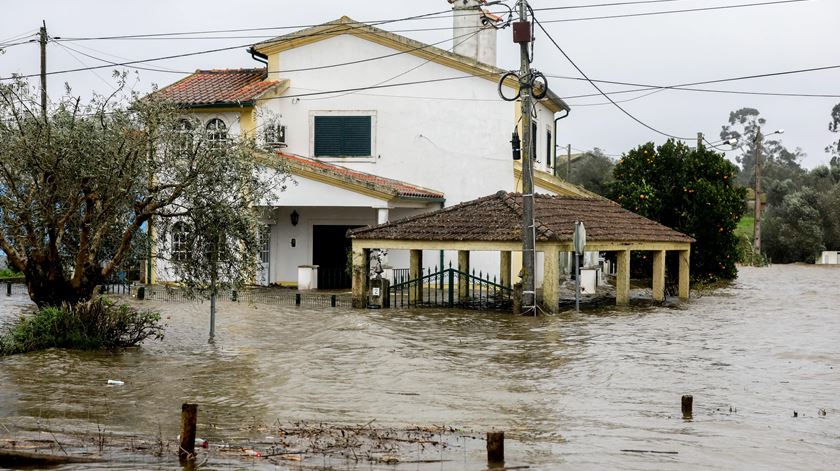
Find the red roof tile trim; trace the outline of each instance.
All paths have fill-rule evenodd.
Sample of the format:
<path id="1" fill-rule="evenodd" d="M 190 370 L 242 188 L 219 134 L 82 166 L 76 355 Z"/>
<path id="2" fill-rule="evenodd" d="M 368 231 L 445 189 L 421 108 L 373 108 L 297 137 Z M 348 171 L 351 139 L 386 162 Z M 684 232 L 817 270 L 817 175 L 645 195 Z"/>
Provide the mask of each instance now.
<path id="1" fill-rule="evenodd" d="M 251 105 L 255 99 L 280 82 L 272 80 L 266 80 L 267 73 L 265 68 L 253 69 L 198 70 L 193 74 L 155 92 L 154 97 L 182 106 L 188 107 L 192 106 Z"/>
<path id="2" fill-rule="evenodd" d="M 436 200 L 444 201 L 444 193 L 425 188 L 405 182 L 358 171 L 317 160 L 289 154 L 278 152 L 278 156 L 286 162 L 294 173 L 295 167 L 340 179 L 349 183 L 357 184 L 401 198 Z"/>

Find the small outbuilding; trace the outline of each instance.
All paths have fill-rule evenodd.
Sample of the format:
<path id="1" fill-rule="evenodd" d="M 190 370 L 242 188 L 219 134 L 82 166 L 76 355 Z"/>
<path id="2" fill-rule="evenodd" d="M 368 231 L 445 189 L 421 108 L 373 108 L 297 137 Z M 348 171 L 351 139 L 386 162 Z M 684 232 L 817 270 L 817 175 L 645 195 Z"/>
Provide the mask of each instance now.
<path id="1" fill-rule="evenodd" d="M 630 255 L 632 251 L 652 252 L 653 268 L 653 299 L 659 301 L 665 299 L 665 258 L 668 251 L 679 253 L 678 295 L 683 301 L 689 297 L 689 266 L 692 238 L 656 222 L 624 209 L 616 203 L 606 199 L 535 194 L 536 251 L 544 253 L 544 271 L 541 303 L 552 312 L 558 311 L 560 298 L 560 253 L 573 251 L 573 235 L 576 221 L 582 221 L 586 228 L 586 251 L 611 252 L 616 253 L 616 304 L 627 305 L 630 298 Z M 352 287 L 354 307 L 364 307 L 369 275 L 370 249 L 394 249 L 411 250 L 410 275 L 415 279 L 421 272 L 423 250 L 458 250 L 458 271 L 469 272 L 469 255 L 471 251 L 500 251 L 500 270 L 502 285 L 510 286 L 512 253 L 522 251 L 522 194 L 501 191 L 494 194 L 435 211 L 349 231 L 348 235 L 352 239 L 353 265 Z"/>

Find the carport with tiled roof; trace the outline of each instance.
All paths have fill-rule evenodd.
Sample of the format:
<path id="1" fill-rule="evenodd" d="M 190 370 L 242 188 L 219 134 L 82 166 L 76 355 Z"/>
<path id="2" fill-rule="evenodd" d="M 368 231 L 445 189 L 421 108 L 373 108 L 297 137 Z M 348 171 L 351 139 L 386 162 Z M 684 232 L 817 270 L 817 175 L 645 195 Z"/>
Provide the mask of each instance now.
<path id="1" fill-rule="evenodd" d="M 573 251 L 573 234 L 576 220 L 583 222 L 587 230 L 586 251 L 615 252 L 617 261 L 616 282 L 616 303 L 623 306 L 630 302 L 630 251 L 648 251 L 653 253 L 653 297 L 657 302 L 665 299 L 665 258 L 668 251 L 679 252 L 679 298 L 685 300 L 689 294 L 689 261 L 692 238 L 627 210 L 607 199 L 543 195 L 537 194 L 535 200 L 536 249 L 544 254 L 543 306 L 552 313 L 558 311 L 560 296 L 560 253 Z M 459 271 L 469 272 L 469 251 L 500 251 L 502 284 L 510 286 L 511 253 L 521 251 L 522 195 L 514 193 L 499 192 L 494 194 L 435 211 L 349 231 L 353 253 L 353 287 L 354 307 L 364 307 L 367 288 L 367 265 L 371 249 L 402 249 L 411 251 L 411 273 L 420 273 L 423 250 L 458 250 Z"/>

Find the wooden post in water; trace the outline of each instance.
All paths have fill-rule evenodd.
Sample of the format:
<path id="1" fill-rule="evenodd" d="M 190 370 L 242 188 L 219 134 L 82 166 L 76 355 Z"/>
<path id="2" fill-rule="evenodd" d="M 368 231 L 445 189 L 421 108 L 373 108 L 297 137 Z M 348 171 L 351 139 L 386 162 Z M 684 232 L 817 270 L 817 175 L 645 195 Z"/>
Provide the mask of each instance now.
<path id="1" fill-rule="evenodd" d="M 489 463 L 500 463 L 504 462 L 504 431 L 498 432 L 487 432 L 487 459 Z"/>
<path id="2" fill-rule="evenodd" d="M 688 420 L 692 418 L 693 414 L 693 395 L 683 395 L 681 400 L 682 414 L 684 419 Z"/>
<path id="3" fill-rule="evenodd" d="M 179 448 L 179 457 L 182 459 L 194 459 L 195 455 L 195 444 L 197 416 L 197 404 L 192 404 L 182 403 L 180 441 Z"/>

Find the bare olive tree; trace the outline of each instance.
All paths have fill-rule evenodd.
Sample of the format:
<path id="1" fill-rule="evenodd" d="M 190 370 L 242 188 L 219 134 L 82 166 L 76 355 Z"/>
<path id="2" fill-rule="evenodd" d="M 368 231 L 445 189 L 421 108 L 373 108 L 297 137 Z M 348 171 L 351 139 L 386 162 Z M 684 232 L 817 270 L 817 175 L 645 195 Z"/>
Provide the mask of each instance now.
<path id="1" fill-rule="evenodd" d="M 91 298 L 97 287 L 119 271 L 142 249 L 147 234 L 165 233 L 178 221 L 192 228 L 193 240 L 184 240 L 192 249 L 191 255 L 176 261 L 185 284 L 197 287 L 200 278 L 209 286 L 215 277 L 229 283 L 246 282 L 256 263 L 256 215 L 252 207 L 271 187 L 272 178 L 259 179 L 258 150 L 250 139 L 220 138 L 189 121 L 180 110 L 151 96 L 143 97 L 126 91 L 122 79 L 116 92 L 108 96 L 95 96 L 85 104 L 69 93 L 52 106 L 46 118 L 41 115 L 34 91 L 24 80 L 0 85 L 0 249 L 6 253 L 10 266 L 24 273 L 31 299 L 40 306 L 80 302 Z"/>

